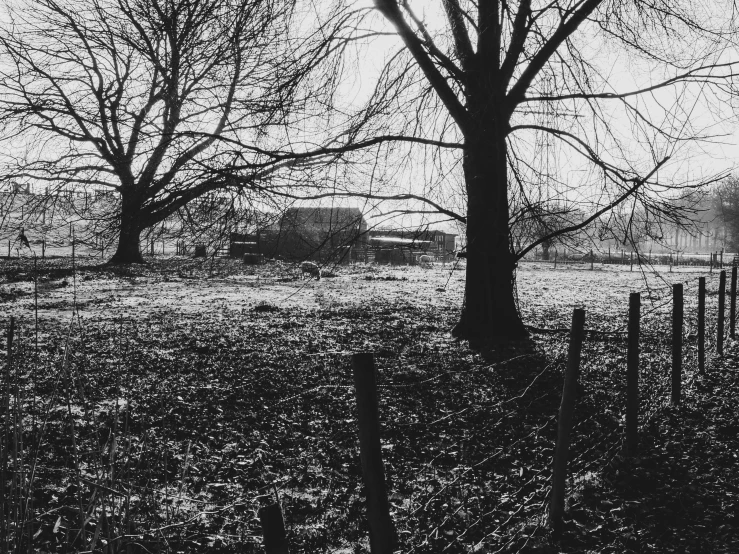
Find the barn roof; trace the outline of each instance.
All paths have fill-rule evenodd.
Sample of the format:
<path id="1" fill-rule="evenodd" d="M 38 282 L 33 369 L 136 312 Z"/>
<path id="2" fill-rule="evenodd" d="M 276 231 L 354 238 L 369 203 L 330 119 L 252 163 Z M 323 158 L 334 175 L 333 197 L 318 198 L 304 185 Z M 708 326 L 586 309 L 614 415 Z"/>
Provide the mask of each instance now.
<path id="1" fill-rule="evenodd" d="M 360 208 L 328 207 L 300 207 L 287 209 L 282 218 L 282 224 L 303 225 L 311 223 L 316 224 L 335 224 L 350 225 L 356 223 L 363 222 L 363 216 Z"/>

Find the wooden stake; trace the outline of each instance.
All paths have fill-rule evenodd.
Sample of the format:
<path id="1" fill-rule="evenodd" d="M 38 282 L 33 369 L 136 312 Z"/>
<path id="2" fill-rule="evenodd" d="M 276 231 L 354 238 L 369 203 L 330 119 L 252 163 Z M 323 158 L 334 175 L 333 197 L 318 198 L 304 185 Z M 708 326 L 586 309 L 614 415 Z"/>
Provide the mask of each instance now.
<path id="1" fill-rule="evenodd" d="M 672 381 L 671 402 L 676 406 L 680 404 L 681 388 L 682 348 L 683 314 L 683 284 L 673 284 L 673 305 L 672 338 Z"/>
<path id="2" fill-rule="evenodd" d="M 720 275 L 718 301 L 718 311 L 717 334 L 717 352 L 719 356 L 723 355 L 724 332 L 725 322 L 725 300 L 726 278 L 726 270 L 721 270 Z"/>
<path id="3" fill-rule="evenodd" d="M 633 457 L 637 452 L 638 442 L 639 382 L 639 345 L 640 323 L 640 293 L 630 293 L 628 321 L 627 379 L 626 431 L 626 454 Z"/>
<path id="4" fill-rule="evenodd" d="M 730 303 L 730 336 L 733 340 L 735 338 L 736 316 L 736 306 L 737 284 L 737 267 L 733 265 L 732 270 L 731 280 Z"/>
<path id="5" fill-rule="evenodd" d="M 264 546 L 266 554 L 289 554 L 289 547 L 286 536 L 283 516 L 279 504 L 275 503 L 261 508 L 258 513 L 263 533 Z"/>
<path id="6" fill-rule="evenodd" d="M 357 353 L 352 355 L 352 360 L 358 416 L 360 457 L 367 498 L 368 516 L 370 539 L 371 554 L 392 554 L 397 543 L 394 527 L 390 516 L 381 451 L 379 416 L 374 360 L 372 353 Z"/>
<path id="7" fill-rule="evenodd" d="M 698 364 L 699 372 L 702 373 L 705 371 L 705 307 L 706 285 L 706 277 L 699 277 L 699 284 L 698 309 Z"/>
<path id="8" fill-rule="evenodd" d="M 634 272 L 633 271 L 633 250 L 630 254 L 630 266 L 631 264 L 630 271 Z"/>
<path id="9" fill-rule="evenodd" d="M 585 313 L 583 309 L 577 308 L 573 313 L 570 339 L 568 353 L 568 359 L 558 420 L 558 434 L 554 457 L 554 464 L 552 480 L 552 491 L 549 515 L 550 522 L 555 538 L 561 534 L 565 502 L 565 491 L 567 471 L 567 463 L 569 456 L 570 433 L 574 411 L 575 399 L 584 329 Z"/>
<path id="10" fill-rule="evenodd" d="M 12 354 L 13 338 L 15 327 L 15 318 L 11 315 L 7 338 L 7 343 L 5 379 L 5 397 L 3 400 L 4 418 L 5 422 L 3 431 L 2 442 L 2 446 L 0 449 L 0 551 L 7 552 L 8 538 L 7 532 L 10 527 L 9 523 L 12 506 L 9 500 L 9 495 L 6 491 L 6 468 L 9 464 L 6 463 L 8 455 L 8 449 L 10 438 L 10 381 L 12 361 Z"/>

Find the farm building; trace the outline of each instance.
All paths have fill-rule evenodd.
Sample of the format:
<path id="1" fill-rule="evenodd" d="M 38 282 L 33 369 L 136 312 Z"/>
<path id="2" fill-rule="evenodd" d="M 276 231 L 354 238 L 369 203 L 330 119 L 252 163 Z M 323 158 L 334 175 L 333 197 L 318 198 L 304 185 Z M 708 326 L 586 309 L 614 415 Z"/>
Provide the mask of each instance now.
<path id="1" fill-rule="evenodd" d="M 277 257 L 290 260 L 348 261 L 350 248 L 365 241 L 367 237 L 367 225 L 360 210 L 356 208 L 339 208 L 304 207 L 287 209 L 277 223 L 252 235 L 240 235 L 235 233 L 231 234 L 231 256 L 239 256 L 249 253 L 261 253 L 268 257 Z"/>
<path id="2" fill-rule="evenodd" d="M 277 223 L 252 234 L 231 233 L 229 255 L 236 257 L 261 254 L 269 258 L 276 257 L 289 260 L 310 260 L 344 262 L 370 262 L 400 265 L 418 263 L 419 255 L 429 255 L 439 261 L 446 261 L 454 257 L 457 235 L 438 230 L 420 229 L 369 229 L 361 212 L 358 208 L 327 208 L 309 207 L 288 209 Z"/>
<path id="3" fill-rule="evenodd" d="M 456 248 L 456 234 L 444 232 L 440 230 L 418 229 L 413 230 L 405 229 L 378 229 L 370 231 L 366 244 L 363 248 L 357 248 L 352 251 L 352 260 L 357 261 L 387 263 L 395 265 L 416 264 L 421 255 L 428 255 L 439 261 L 447 261 L 454 257 Z"/>

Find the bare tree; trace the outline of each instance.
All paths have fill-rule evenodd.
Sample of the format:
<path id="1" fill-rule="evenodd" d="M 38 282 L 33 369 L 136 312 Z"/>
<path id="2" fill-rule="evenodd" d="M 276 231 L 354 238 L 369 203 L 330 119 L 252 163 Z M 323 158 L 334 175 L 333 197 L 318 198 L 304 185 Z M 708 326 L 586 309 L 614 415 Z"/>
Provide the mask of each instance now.
<path id="1" fill-rule="evenodd" d="M 174 215 L 194 199 L 217 190 L 257 188 L 284 161 L 266 155 L 274 145 L 265 130 L 285 123 L 290 113 L 309 98 L 301 84 L 324 51 L 305 36 L 300 42 L 289 40 L 296 15 L 292 0 L 27 0 L 9 11 L 0 31 L 2 115 L 8 152 L 15 157 L 6 172 L 6 180 L 28 181 L 36 191 L 47 190 L 50 198 L 57 198 L 59 189 L 84 188 L 114 193 L 99 195 L 95 208 L 84 215 L 115 230 L 117 243 L 111 263 L 143 262 L 139 246 L 142 232 Z M 236 139 L 241 146 L 237 157 L 250 167 L 237 184 L 224 173 L 213 174 L 211 166 L 227 167 L 235 152 L 222 146 Z"/>
<path id="2" fill-rule="evenodd" d="M 732 175 L 719 184 L 713 192 L 712 198 L 711 215 L 715 214 L 716 217 L 725 230 L 727 247 L 734 252 L 739 252 L 739 177 Z"/>
<path id="3" fill-rule="evenodd" d="M 515 295 L 515 262 L 533 249 L 603 220 L 616 207 L 639 209 L 646 219 L 679 219 L 672 202 L 682 187 L 698 187 L 710 180 L 682 176 L 671 158 L 689 155 L 687 144 L 709 135 L 690 118 L 721 93 L 734 64 L 723 56 L 734 22 L 732 3 L 707 10 L 690 2 L 667 0 L 654 3 L 599 0 L 556 0 L 546 3 L 451 0 L 423 4 L 423 15 L 415 12 L 411 1 L 377 0 L 373 3 L 399 39 L 400 51 L 388 57 L 372 95 L 341 144 L 332 145 L 326 152 L 375 147 L 376 160 L 392 158 L 405 143 L 407 160 L 419 153 L 424 165 L 436 167 L 436 188 L 425 187 L 423 193 L 389 193 L 375 189 L 376 173 L 364 191 L 341 190 L 339 194 L 381 199 L 413 201 L 466 224 L 468 258 L 465 301 L 455 335 L 476 342 L 527 336 Z M 578 218 L 570 223 L 557 206 L 576 206 Z M 462 210 L 449 207 L 448 198 L 462 194 L 467 200 Z M 462 173 L 462 184 L 448 176 Z"/>

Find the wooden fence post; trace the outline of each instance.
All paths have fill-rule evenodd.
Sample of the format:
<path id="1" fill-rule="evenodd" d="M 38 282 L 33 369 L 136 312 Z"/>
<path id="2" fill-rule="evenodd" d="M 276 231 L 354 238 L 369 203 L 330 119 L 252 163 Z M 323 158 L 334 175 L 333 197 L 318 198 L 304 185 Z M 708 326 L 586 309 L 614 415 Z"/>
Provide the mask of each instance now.
<path id="1" fill-rule="evenodd" d="M 633 250 L 630 255 L 630 265 L 631 263 L 630 271 L 634 272 L 633 271 Z"/>
<path id="2" fill-rule="evenodd" d="M 671 400 L 674 405 L 680 405 L 681 387 L 682 349 L 683 313 L 683 284 L 673 284 L 673 310 L 672 333 L 672 385 Z"/>
<path id="3" fill-rule="evenodd" d="M 576 391 L 584 329 L 585 313 L 583 309 L 577 308 L 573 313 L 570 339 L 568 353 L 568 359 L 558 420 L 558 434 L 554 457 L 554 465 L 552 479 L 552 491 L 549 515 L 551 527 L 556 538 L 561 534 L 565 502 L 565 492 L 567 469 L 567 463 L 569 455 L 570 435 L 574 410 Z"/>
<path id="4" fill-rule="evenodd" d="M 698 309 L 698 362 L 699 372 L 701 373 L 705 371 L 705 307 L 706 285 L 706 277 L 699 277 L 699 284 Z"/>
<path id="5" fill-rule="evenodd" d="M 629 304 L 628 327 L 627 372 L 627 394 L 626 417 L 626 454 L 633 457 L 637 452 L 638 446 L 639 380 L 639 345 L 640 323 L 640 292 L 630 294 Z"/>
<path id="6" fill-rule="evenodd" d="M 735 338 L 736 316 L 736 306 L 737 284 L 737 267 L 733 265 L 732 270 L 731 280 L 730 315 L 730 336 L 733 340 Z"/>
<path id="7" fill-rule="evenodd" d="M 555 271 L 557 267 L 557 257 L 558 253 L 556 249 L 555 248 L 554 263 L 554 267 Z"/>
<path id="8" fill-rule="evenodd" d="M 724 333 L 725 321 L 725 300 L 726 278 L 726 271 L 721 269 L 719 284 L 718 307 L 717 338 L 717 352 L 721 357 L 723 354 Z"/>
<path id="9" fill-rule="evenodd" d="M 6 467 L 10 467 L 10 464 L 6 463 L 9 451 L 10 433 L 10 401 L 11 373 L 13 346 L 13 341 L 15 326 L 15 318 L 11 315 L 7 336 L 7 344 L 5 376 L 5 393 L 2 401 L 5 421 L 0 439 L 0 523 L 0 548 L 5 553 L 8 539 L 7 532 L 10 526 L 5 522 L 9 522 L 11 518 L 9 517 L 12 512 L 12 504 L 6 490 L 6 484 L 7 478 L 6 471 Z"/>
<path id="10" fill-rule="evenodd" d="M 594 258 L 593 251 L 591 248 L 590 252 L 591 262 L 591 268 L 589 269 L 593 270 L 594 268 Z"/>
<path id="11" fill-rule="evenodd" d="M 394 527 L 390 516 L 381 451 L 379 416 L 374 360 L 372 353 L 357 353 L 352 355 L 352 360 L 358 416 L 360 455 L 362 469 L 367 497 L 367 505 L 370 539 L 370 549 L 372 554 L 392 554 L 397 543 Z"/>
<path id="12" fill-rule="evenodd" d="M 286 536 L 283 516 L 279 504 L 275 503 L 259 509 L 258 514 L 263 533 L 265 554 L 289 554 L 289 547 Z"/>

